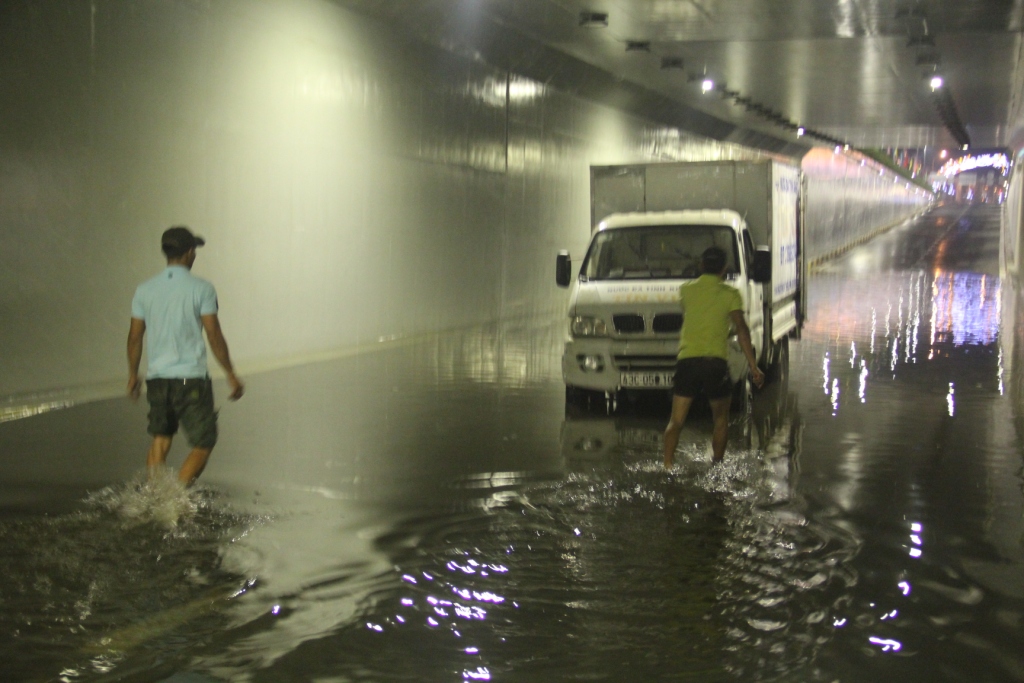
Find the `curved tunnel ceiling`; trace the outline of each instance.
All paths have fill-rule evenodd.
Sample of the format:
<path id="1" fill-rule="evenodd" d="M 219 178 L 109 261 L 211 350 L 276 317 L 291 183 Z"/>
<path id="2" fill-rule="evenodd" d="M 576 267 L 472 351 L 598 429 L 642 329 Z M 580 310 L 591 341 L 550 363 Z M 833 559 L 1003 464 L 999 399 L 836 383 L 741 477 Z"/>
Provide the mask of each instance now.
<path id="1" fill-rule="evenodd" d="M 712 137 L 797 155 L 816 141 L 799 137 L 779 122 L 795 123 L 858 147 L 954 146 L 969 141 L 974 148 L 1011 145 L 1020 114 L 1021 76 L 1019 72 L 1024 0 L 656 0 L 334 0 L 337 4 L 374 17 L 428 41 L 591 97 Z M 715 80 L 717 89 L 705 94 L 700 91 L 705 75 Z M 945 91 L 932 91 L 930 77 L 941 74 Z"/>

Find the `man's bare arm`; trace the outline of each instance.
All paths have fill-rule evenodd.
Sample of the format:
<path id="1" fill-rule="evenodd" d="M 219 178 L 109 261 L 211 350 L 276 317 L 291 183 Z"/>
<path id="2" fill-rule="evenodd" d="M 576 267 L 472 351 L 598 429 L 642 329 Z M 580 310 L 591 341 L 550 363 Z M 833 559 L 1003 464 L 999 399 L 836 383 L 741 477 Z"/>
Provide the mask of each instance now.
<path id="1" fill-rule="evenodd" d="M 742 311 L 738 310 L 730 312 L 730 318 L 736 331 L 738 340 L 750 368 L 755 385 L 760 387 L 764 382 L 764 374 L 757 366 L 755 353 L 752 343 L 749 329 L 745 321 L 745 317 Z"/>
<path id="2" fill-rule="evenodd" d="M 141 384 L 138 375 L 143 349 L 143 339 L 146 328 L 145 321 L 132 317 L 127 342 L 127 354 L 129 370 L 129 377 L 127 389 L 128 394 L 134 401 L 140 396 Z"/>
<path id="3" fill-rule="evenodd" d="M 235 374 L 229 352 L 227 343 L 222 332 L 217 314 L 202 315 L 202 321 L 213 354 L 225 372 L 232 391 L 228 398 L 232 400 L 238 400 L 244 393 L 244 386 Z"/>

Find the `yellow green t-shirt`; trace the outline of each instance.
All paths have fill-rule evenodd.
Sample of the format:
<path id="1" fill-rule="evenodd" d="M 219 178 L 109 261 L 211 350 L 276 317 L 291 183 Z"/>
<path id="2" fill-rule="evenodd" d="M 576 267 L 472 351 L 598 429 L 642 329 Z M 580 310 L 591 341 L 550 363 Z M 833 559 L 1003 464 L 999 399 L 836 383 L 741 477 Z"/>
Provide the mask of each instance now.
<path id="1" fill-rule="evenodd" d="M 716 275 L 703 274 L 696 280 L 681 285 L 679 291 L 680 303 L 683 310 L 683 324 L 680 335 L 678 359 L 698 357 L 715 357 L 728 359 L 727 343 L 731 325 L 730 312 L 743 309 L 742 297 L 737 289 L 725 283 Z"/>

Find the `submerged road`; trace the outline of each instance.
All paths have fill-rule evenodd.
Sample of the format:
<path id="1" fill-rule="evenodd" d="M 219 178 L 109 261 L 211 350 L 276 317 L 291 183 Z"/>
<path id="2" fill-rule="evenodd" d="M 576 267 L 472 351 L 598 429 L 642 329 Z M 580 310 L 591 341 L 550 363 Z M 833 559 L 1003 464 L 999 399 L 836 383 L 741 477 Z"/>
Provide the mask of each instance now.
<path id="1" fill-rule="evenodd" d="M 751 421 L 734 420 L 726 465 L 712 468 L 708 460 L 709 417 L 697 414 L 685 428 L 677 470 L 662 472 L 659 447 L 668 408 L 663 401 L 622 401 L 615 416 L 565 409 L 558 365 L 563 321 L 486 328 L 409 341 L 369 354 L 253 376 L 244 400 L 221 410 L 222 441 L 193 494 L 132 483 L 145 462 L 145 408 L 125 401 L 98 402 L 0 425 L 0 680 L 336 681 L 628 681 L 1024 681 L 1024 483 L 1018 420 L 1006 388 L 1014 374 L 1015 295 L 999 276 L 999 207 L 945 206 L 860 247 L 812 274 L 807 328 L 792 346 L 789 373 L 757 395 Z"/>

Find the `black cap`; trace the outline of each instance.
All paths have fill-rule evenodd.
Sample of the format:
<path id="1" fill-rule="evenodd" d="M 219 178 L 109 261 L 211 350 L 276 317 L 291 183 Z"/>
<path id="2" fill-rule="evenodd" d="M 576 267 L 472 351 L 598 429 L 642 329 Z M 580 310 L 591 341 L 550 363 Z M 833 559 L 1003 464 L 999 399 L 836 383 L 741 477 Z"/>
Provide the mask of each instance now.
<path id="1" fill-rule="evenodd" d="M 203 246 L 206 242 L 202 237 L 194 235 L 187 227 L 181 226 L 175 226 L 166 230 L 162 235 L 161 244 L 165 251 L 169 250 L 177 252 L 186 252 L 190 249 Z"/>

